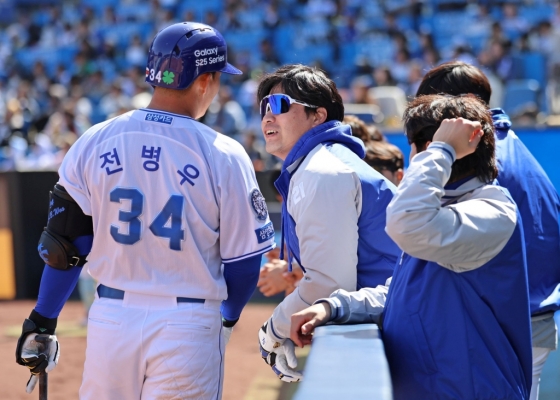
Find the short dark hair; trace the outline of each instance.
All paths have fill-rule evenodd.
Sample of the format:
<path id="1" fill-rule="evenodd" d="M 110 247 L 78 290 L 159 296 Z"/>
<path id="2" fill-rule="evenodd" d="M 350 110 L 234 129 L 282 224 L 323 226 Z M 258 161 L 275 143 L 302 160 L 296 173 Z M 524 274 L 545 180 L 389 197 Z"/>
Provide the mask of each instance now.
<path id="1" fill-rule="evenodd" d="M 385 141 L 378 141 L 370 140 L 366 145 L 366 155 L 364 161 L 373 168 L 379 172 L 384 170 L 388 170 L 393 173 L 404 168 L 404 157 L 402 152 L 397 146 Z"/>
<path id="2" fill-rule="evenodd" d="M 352 115 L 345 115 L 343 119 L 343 123 L 350 125 L 352 133 L 352 135 L 360 139 L 365 143 L 370 140 L 368 131 L 365 122 L 356 116 Z"/>
<path id="3" fill-rule="evenodd" d="M 423 149 L 428 141 L 432 141 L 434 134 L 444 119 L 461 117 L 469 120 L 481 122 L 483 134 L 475 152 L 454 162 L 449 182 L 454 182 L 471 174 L 475 175 L 484 182 L 489 182 L 496 178 L 497 172 L 495 157 L 495 146 L 494 129 L 490 112 L 487 106 L 477 98 L 471 95 L 461 96 L 439 95 L 418 96 L 410 102 L 405 111 L 403 117 L 406 134 L 410 144 L 414 144 L 419 152 Z"/>
<path id="4" fill-rule="evenodd" d="M 417 90 L 416 96 L 434 94 L 449 94 L 455 96 L 468 93 L 473 94 L 481 99 L 487 104 L 489 104 L 492 91 L 487 77 L 480 69 L 473 65 L 460 61 L 451 61 L 438 65 L 427 72 Z"/>
<path id="5" fill-rule="evenodd" d="M 334 82 L 326 76 L 325 72 L 318 68 L 306 66 L 301 64 L 290 64 L 281 67 L 274 71 L 263 76 L 259 84 L 257 92 L 258 103 L 269 94 L 272 88 L 280 84 L 283 89 L 284 93 L 297 100 L 319 107 L 324 107 L 327 111 L 327 116 L 326 121 L 336 120 L 342 121 L 344 114 L 344 107 L 342 99 Z M 317 109 L 305 107 L 306 114 L 309 115 L 315 113 Z"/>

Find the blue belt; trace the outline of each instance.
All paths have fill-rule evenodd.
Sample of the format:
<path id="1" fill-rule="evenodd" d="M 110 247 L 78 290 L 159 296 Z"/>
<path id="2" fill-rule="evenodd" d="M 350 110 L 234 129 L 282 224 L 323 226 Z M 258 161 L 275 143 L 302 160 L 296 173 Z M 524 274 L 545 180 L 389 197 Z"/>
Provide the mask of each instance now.
<path id="1" fill-rule="evenodd" d="M 119 289 L 111 288 L 101 284 L 99 284 L 97 288 L 97 293 L 100 298 L 105 298 L 118 299 L 123 300 L 125 292 Z M 203 303 L 206 301 L 203 299 L 183 297 L 177 297 L 177 303 Z"/>

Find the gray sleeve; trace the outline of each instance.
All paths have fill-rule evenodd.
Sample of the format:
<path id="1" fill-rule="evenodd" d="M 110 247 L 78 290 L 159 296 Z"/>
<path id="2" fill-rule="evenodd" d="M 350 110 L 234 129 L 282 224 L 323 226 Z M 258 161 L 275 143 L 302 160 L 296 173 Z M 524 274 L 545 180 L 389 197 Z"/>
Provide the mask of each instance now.
<path id="1" fill-rule="evenodd" d="M 486 185 L 465 196 L 461 201 L 449 206 L 441 206 L 441 200 L 444 194 L 444 185 L 449 178 L 455 155 L 453 147 L 441 142 L 433 142 L 427 149 L 414 157 L 408 170 L 387 210 L 387 222 L 386 231 L 404 252 L 421 259 L 435 262 L 456 272 L 462 272 L 478 268 L 496 256 L 504 247 L 513 233 L 517 222 L 516 207 L 499 188 Z"/>
<path id="2" fill-rule="evenodd" d="M 343 290 L 337 290 L 328 298 L 318 300 L 314 303 L 326 302 L 330 305 L 331 311 L 331 321 L 341 324 L 348 323 L 367 323 L 369 322 L 378 323 L 384 308 L 389 288 L 392 278 L 389 278 L 385 285 L 379 285 L 374 288 L 363 288 L 358 291 L 350 292 Z"/>

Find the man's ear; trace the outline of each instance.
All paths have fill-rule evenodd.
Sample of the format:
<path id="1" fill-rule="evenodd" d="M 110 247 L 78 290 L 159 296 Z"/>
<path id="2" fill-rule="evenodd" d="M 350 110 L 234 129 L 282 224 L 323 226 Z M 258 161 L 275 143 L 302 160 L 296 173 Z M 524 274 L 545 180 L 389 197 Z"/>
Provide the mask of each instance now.
<path id="1" fill-rule="evenodd" d="M 193 82 L 193 86 L 196 84 L 200 94 L 204 95 L 207 91 L 212 78 L 212 74 L 210 73 L 205 73 L 197 77 L 197 79 Z"/>
<path id="2" fill-rule="evenodd" d="M 397 180 L 396 186 L 398 186 L 402 180 L 404 176 L 404 172 L 402 168 L 400 168 L 395 172 L 396 178 L 396 182 Z"/>
<path id="3" fill-rule="evenodd" d="M 424 151 L 427 149 L 427 148 L 432 142 L 433 141 L 427 141 L 422 149 L 417 152 Z"/>
<path id="4" fill-rule="evenodd" d="M 327 117 L 327 112 L 326 108 L 322 107 L 318 107 L 320 108 L 317 108 L 314 114 L 313 113 L 314 122 L 313 126 L 316 126 L 321 124 L 325 122 Z"/>

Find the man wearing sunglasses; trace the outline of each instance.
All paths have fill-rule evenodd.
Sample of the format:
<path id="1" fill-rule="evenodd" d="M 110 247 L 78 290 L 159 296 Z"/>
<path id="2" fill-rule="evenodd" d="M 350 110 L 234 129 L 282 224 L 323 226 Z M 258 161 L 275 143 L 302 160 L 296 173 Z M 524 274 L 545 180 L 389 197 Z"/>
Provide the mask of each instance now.
<path id="1" fill-rule="evenodd" d="M 338 289 L 354 290 L 384 284 L 391 275 L 400 250 L 385 233 L 385 211 L 397 188 L 364 162 L 365 149 L 362 141 L 352 136 L 350 126 L 341 122 L 344 116 L 344 106 L 335 84 L 320 70 L 301 65 L 287 65 L 263 77 L 257 90 L 262 120 L 261 127 L 266 143 L 266 151 L 284 160 L 281 175 L 274 184 L 283 198 L 281 259 L 285 242 L 289 266 L 295 259 L 305 273 L 297 288 L 281 302 L 259 332 L 262 356 L 281 380 L 294 383 L 302 379 L 301 373 L 295 370 L 297 363 L 293 343 L 289 338 L 291 315 L 307 307 L 319 298 L 329 295 Z"/>

